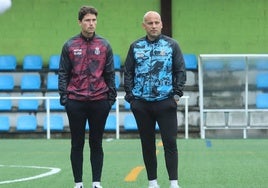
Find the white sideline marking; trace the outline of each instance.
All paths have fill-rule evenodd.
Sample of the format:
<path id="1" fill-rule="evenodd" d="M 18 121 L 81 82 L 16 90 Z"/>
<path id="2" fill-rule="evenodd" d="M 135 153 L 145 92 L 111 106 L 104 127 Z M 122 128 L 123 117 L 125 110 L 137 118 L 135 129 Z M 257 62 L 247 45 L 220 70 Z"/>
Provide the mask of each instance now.
<path id="1" fill-rule="evenodd" d="M 27 168 L 42 169 L 46 169 L 50 170 L 50 171 L 34 176 L 18 179 L 2 181 L 0 181 L 0 185 L 3 184 L 13 183 L 18 182 L 27 181 L 35 179 L 37 179 L 52 175 L 60 172 L 62 170 L 59 168 L 48 167 L 34 166 L 28 166 L 12 165 L 0 165 L 0 167 L 4 167 L 17 168 Z"/>

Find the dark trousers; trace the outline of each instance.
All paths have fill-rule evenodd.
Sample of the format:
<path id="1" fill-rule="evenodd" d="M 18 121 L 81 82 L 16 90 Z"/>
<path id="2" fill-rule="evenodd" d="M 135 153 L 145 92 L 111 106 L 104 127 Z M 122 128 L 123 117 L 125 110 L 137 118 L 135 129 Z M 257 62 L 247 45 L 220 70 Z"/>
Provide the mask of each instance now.
<path id="1" fill-rule="evenodd" d="M 85 140 L 85 131 L 86 123 L 88 120 L 90 130 L 89 135 L 90 158 L 92 173 L 92 181 L 101 181 L 101 176 L 102 172 L 103 162 L 104 155 L 102 145 L 102 141 L 106 120 L 110 110 L 110 106 L 108 102 L 104 100 L 100 101 L 84 101 L 68 100 L 66 107 L 66 111 L 68 116 L 71 133 L 71 152 L 70 156 L 73 173 L 75 183 L 76 182 L 82 182 L 83 168 L 83 151 Z"/>
<path id="2" fill-rule="evenodd" d="M 171 98 L 161 101 L 153 102 L 149 102 L 140 100 L 136 100 L 131 103 L 131 109 L 135 117 L 137 124 L 140 136 L 142 148 L 143 157 L 147 173 L 148 180 L 157 179 L 157 162 L 156 151 L 155 134 L 155 130 L 156 122 L 158 123 L 163 144 L 164 148 L 165 161 L 168 174 L 170 180 L 178 180 L 178 152 L 176 140 L 177 134 L 177 104 L 173 98 Z"/>

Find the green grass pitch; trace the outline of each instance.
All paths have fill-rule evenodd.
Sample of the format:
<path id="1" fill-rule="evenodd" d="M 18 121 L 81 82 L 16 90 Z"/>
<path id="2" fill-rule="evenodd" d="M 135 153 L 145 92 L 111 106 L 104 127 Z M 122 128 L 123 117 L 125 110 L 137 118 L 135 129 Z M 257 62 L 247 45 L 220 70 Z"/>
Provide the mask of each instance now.
<path id="1" fill-rule="evenodd" d="M 222 140 L 218 139 L 212 140 L 191 139 L 187 140 L 183 139 L 178 139 L 179 157 L 179 167 L 180 183 L 183 188 L 266 188 L 268 184 L 268 144 L 267 140 L 255 139 L 242 140 L 238 139 L 232 140 Z M 70 148 L 70 140 L 66 139 L 53 139 L 49 140 L 39 139 L 0 139 L 0 187 L 3 188 L 27 188 L 31 187 L 46 188 L 65 188 L 74 186 L 69 158 Z M 105 155 L 102 182 L 103 188 L 145 188 L 149 186 L 146 177 L 145 169 L 141 168 L 139 172 L 135 174 L 132 181 L 126 181 L 126 177 L 137 167 L 143 167 L 140 144 L 139 139 L 127 139 L 113 140 L 104 140 L 103 144 Z M 163 148 L 160 143 L 157 147 L 158 165 L 158 181 L 162 188 L 168 188 L 169 184 L 164 162 L 164 153 Z M 50 170 L 45 169 L 31 168 L 26 168 L 26 166 L 50 167 L 61 168 L 60 172 L 52 175 L 27 181 L 8 183 L 2 183 L 10 180 L 14 180 L 36 176 L 45 173 Z M 84 154 L 84 180 L 85 188 L 91 188 L 91 174 L 89 162 L 89 152 L 88 145 L 86 142 Z M 11 165 L 17 165 L 22 167 L 11 167 Z M 158 139 L 156 145 L 161 141 Z"/>

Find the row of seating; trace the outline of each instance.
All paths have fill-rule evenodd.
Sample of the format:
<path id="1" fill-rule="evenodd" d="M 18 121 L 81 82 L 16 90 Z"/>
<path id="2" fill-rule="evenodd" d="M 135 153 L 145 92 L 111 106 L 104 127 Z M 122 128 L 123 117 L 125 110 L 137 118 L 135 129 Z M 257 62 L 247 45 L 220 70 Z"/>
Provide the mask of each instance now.
<path id="1" fill-rule="evenodd" d="M 31 112 L 36 111 L 43 111 L 47 109 L 47 106 L 46 102 L 42 102 L 42 100 L 38 99 L 34 99 L 39 96 L 38 95 L 33 93 L 26 93 L 16 97 L 26 97 L 22 99 L 18 99 L 17 105 L 15 102 L 17 101 L 10 99 L 8 99 L 0 100 L 0 112 L 3 111 L 27 111 Z M 64 111 L 64 107 L 60 104 L 59 99 L 50 99 L 49 105 L 49 109 L 52 111 Z M 128 110 L 130 109 L 130 105 L 127 101 L 123 100 L 123 105 L 120 105 L 122 111 L 123 110 Z M 58 93 L 47 93 L 46 96 L 57 97 L 59 96 Z M 11 97 L 11 95 L 9 94 L 0 94 L 0 97 Z M 116 104 L 112 105 L 112 110 L 116 110 Z M 25 99 L 28 98 L 30 99 Z"/>
<path id="2" fill-rule="evenodd" d="M 16 112 L 18 110 L 21 111 L 38 111 L 46 110 L 47 108 L 46 102 L 43 103 L 42 100 L 37 99 L 33 99 L 36 97 L 41 96 L 33 93 L 26 93 L 16 97 L 29 97 L 29 99 L 19 99 L 17 105 L 13 104 L 17 101 L 9 99 L 0 100 L 0 111 L 13 111 L 13 109 L 14 107 Z M 49 105 L 50 110 L 63 111 L 64 109 L 65 108 L 61 105 L 60 104 L 59 99 L 51 99 Z M 46 96 L 57 97 L 60 95 L 57 93 L 47 93 Z M 13 97 L 9 94 L 0 94 L 1 97 Z"/>
<path id="3" fill-rule="evenodd" d="M 244 111 L 239 112 L 235 111 L 237 112 L 206 112 L 205 119 L 205 126 L 208 128 L 213 128 L 225 127 L 223 128 L 230 127 L 228 128 L 233 127 L 231 128 L 238 127 L 249 127 L 253 128 L 260 127 L 267 127 L 268 116 L 267 115 L 267 111 L 250 111 L 247 116 Z"/>
<path id="4" fill-rule="evenodd" d="M 20 89 L 21 91 L 32 90 L 38 90 L 42 89 L 41 82 L 42 84 L 41 77 L 38 73 L 24 73 L 26 74 L 22 75 L 20 82 Z M 12 74 L 8 74 L 6 75 L 0 75 L 0 91 L 3 90 L 12 90 L 15 88 L 15 84 L 14 77 Z M 58 75 L 56 74 L 48 74 L 46 79 L 45 82 L 46 82 L 45 87 L 46 90 L 58 90 Z M 119 75 L 115 75 L 115 81 L 117 90 L 119 88 L 121 83 L 121 79 Z"/>
<path id="5" fill-rule="evenodd" d="M 47 108 L 46 102 L 42 103 L 39 99 L 19 99 L 17 105 L 14 105 L 12 100 L 10 99 L 0 100 L 0 111 L 12 111 L 12 107 L 19 111 L 39 111 L 46 110 Z M 268 108 L 268 93 L 258 93 L 256 96 L 256 107 L 257 109 Z M 64 107 L 60 105 L 59 99 L 51 99 L 49 105 L 50 110 L 55 111 L 64 111 Z M 129 110 L 130 108 L 130 104 L 126 101 L 124 100 L 121 110 Z M 30 94 L 26 93 L 28 94 L 23 94 L 20 96 L 25 97 L 36 97 L 38 96 L 34 94 Z M 48 93 L 47 96 L 60 96 L 56 93 Z M 10 97 L 10 95 L 8 94 L 0 94 L 1 97 Z M 116 106 L 115 103 L 112 107 L 112 111 L 116 109 Z"/>
<path id="6" fill-rule="evenodd" d="M 29 114 L 25 115 L 20 115 L 17 117 L 16 126 L 16 131 L 36 131 L 38 127 L 38 124 L 36 116 L 32 114 Z M 50 116 L 50 130 L 53 131 L 64 131 L 64 117 L 58 114 L 53 114 L 51 115 Z M 137 131 L 137 125 L 134 117 L 133 114 L 127 114 L 124 118 L 124 122 L 123 126 L 124 130 L 129 131 Z M 9 116 L 5 115 L 0 115 L 0 132 L 6 132 L 10 131 L 11 127 Z M 116 116 L 112 114 L 109 114 L 109 115 L 106 122 L 105 129 L 107 131 L 115 131 L 116 129 Z M 41 126 L 45 132 L 47 129 L 47 123 L 48 119 L 46 115 Z M 90 128 L 89 124 L 87 122 L 86 126 L 86 130 L 89 130 Z M 156 130 L 160 130 L 157 124 L 156 126 Z"/>
<path id="7" fill-rule="evenodd" d="M 42 84 L 41 77 L 38 73 L 34 73 L 28 74 L 30 73 L 26 73 L 21 77 L 20 84 L 20 90 L 23 91 L 32 90 L 38 90 L 42 89 L 41 82 Z M 14 77 L 11 73 L 6 75 L 0 75 L 0 91 L 7 90 L 5 91 L 10 91 L 14 89 L 15 88 L 15 84 Z M 56 74 L 52 74 L 48 73 L 46 78 L 44 82 L 45 82 L 45 90 L 58 90 L 58 75 Z M 256 76 L 256 87 L 259 89 L 268 89 L 268 84 L 267 79 L 268 81 L 268 73 L 258 73 Z M 116 88 L 119 89 L 123 84 L 120 76 L 116 74 L 115 77 Z"/>
<path id="8" fill-rule="evenodd" d="M 205 61 L 203 64 L 203 69 L 207 71 L 221 71 L 225 70 L 234 71 L 242 71 L 246 70 L 247 65 L 245 60 L 229 60 L 232 61 L 227 63 L 223 60 L 215 60 L 211 59 L 213 60 Z M 256 59 L 255 62 L 250 65 L 251 67 L 251 68 L 262 71 L 263 70 L 268 70 L 268 60 L 266 59 Z"/>
<path id="9" fill-rule="evenodd" d="M 39 55 L 27 55 L 23 58 L 22 65 L 22 70 L 30 71 L 35 70 L 35 71 L 40 70 L 44 67 L 44 63 L 42 57 Z M 16 56 L 12 55 L 1 55 L 0 58 L 0 71 L 15 71 L 17 67 L 17 61 Z M 195 54 L 183 54 L 184 58 L 186 67 L 186 69 L 191 70 L 197 70 L 197 58 Z M 54 70 L 52 71 L 58 70 L 59 67 L 60 55 L 51 55 L 49 59 L 48 66 L 49 70 Z M 122 63 L 120 55 L 116 54 L 114 54 L 114 64 L 115 70 L 121 70 L 122 67 Z"/>

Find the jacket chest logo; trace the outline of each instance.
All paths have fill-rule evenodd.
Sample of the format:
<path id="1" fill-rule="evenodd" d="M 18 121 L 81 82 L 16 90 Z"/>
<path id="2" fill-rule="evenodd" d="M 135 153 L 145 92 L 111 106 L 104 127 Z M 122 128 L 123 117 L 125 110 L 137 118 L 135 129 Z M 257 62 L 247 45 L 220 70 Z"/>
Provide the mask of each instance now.
<path id="1" fill-rule="evenodd" d="M 75 49 L 74 48 L 73 53 L 75 56 L 82 55 L 82 49 Z"/>

